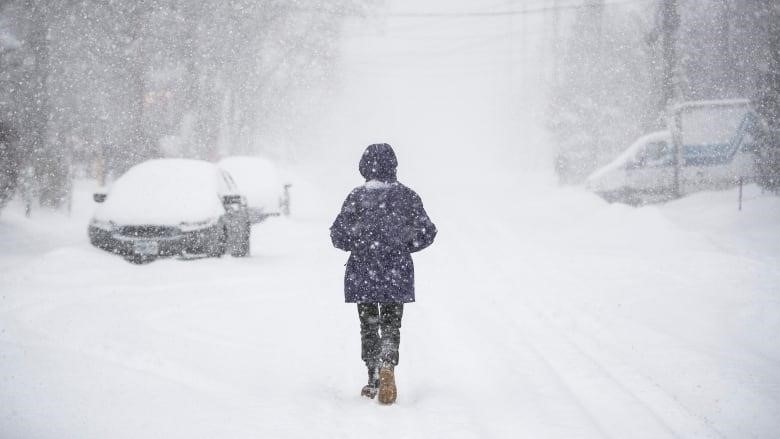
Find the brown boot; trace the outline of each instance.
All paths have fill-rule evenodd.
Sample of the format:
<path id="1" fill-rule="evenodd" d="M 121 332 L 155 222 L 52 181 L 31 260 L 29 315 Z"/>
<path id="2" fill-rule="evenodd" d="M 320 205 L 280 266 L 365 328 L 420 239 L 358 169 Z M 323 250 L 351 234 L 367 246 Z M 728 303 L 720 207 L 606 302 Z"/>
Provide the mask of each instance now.
<path id="1" fill-rule="evenodd" d="M 394 377 L 394 372 L 392 368 L 384 367 L 379 370 L 379 387 L 378 392 L 379 398 L 379 402 L 383 404 L 392 404 L 396 401 L 397 395 L 397 390 Z"/>

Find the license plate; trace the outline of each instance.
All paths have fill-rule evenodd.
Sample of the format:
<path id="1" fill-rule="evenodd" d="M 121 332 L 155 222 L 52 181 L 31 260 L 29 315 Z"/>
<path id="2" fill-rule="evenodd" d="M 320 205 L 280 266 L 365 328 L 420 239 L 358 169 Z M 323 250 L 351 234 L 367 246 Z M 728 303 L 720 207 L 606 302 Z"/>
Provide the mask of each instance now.
<path id="1" fill-rule="evenodd" d="M 155 241 L 136 241 L 134 244 L 134 253 L 141 255 L 157 255 L 159 250 L 158 243 Z"/>

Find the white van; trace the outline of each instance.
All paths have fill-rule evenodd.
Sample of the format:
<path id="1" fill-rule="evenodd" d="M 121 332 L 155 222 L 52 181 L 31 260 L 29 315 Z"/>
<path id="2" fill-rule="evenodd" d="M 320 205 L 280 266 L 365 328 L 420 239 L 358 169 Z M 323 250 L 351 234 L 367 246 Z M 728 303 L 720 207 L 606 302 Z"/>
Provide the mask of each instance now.
<path id="1" fill-rule="evenodd" d="M 673 107 L 671 120 L 672 130 L 653 132 L 638 139 L 612 162 L 596 171 L 586 179 L 585 187 L 611 202 L 616 201 L 634 204 L 663 201 L 701 190 L 720 189 L 735 185 L 740 179 L 749 180 L 755 176 L 755 132 L 760 122 L 757 116 L 751 109 L 747 100 L 689 102 Z"/>

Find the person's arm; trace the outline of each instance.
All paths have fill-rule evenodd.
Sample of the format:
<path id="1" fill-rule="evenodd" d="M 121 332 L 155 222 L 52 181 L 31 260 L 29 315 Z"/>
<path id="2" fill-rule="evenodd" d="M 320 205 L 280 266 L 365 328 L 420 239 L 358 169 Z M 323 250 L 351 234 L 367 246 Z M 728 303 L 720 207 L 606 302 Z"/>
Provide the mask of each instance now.
<path id="1" fill-rule="evenodd" d="M 431 245 L 436 237 L 437 231 L 436 227 L 429 218 L 423 206 L 421 198 L 416 193 L 411 198 L 411 220 L 410 235 L 406 245 L 409 252 L 417 252 Z"/>
<path id="2" fill-rule="evenodd" d="M 330 229 L 330 234 L 332 242 L 335 247 L 345 251 L 352 251 L 356 249 L 359 241 L 356 198 L 353 191 L 347 198 L 343 204 L 342 208 L 335 220 Z"/>

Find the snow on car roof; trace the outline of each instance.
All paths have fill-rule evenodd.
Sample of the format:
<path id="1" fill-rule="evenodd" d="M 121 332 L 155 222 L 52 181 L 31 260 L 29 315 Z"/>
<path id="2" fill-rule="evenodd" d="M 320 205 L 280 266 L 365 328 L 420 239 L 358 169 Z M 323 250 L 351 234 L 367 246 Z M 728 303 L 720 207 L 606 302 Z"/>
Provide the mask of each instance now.
<path id="1" fill-rule="evenodd" d="M 241 192 L 246 195 L 248 205 L 253 208 L 261 208 L 267 212 L 277 211 L 282 188 L 276 165 L 271 161 L 262 157 L 254 156 L 231 156 L 223 159 L 218 163 L 219 167 L 229 172 Z"/>
<path id="2" fill-rule="evenodd" d="M 94 218 L 124 225 L 177 225 L 183 222 L 201 221 L 218 217 L 225 212 L 219 197 L 223 187 L 217 166 L 201 160 L 183 159 L 155 159 L 136 165 L 115 181 L 104 203 L 97 207 Z"/>

